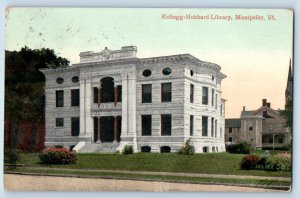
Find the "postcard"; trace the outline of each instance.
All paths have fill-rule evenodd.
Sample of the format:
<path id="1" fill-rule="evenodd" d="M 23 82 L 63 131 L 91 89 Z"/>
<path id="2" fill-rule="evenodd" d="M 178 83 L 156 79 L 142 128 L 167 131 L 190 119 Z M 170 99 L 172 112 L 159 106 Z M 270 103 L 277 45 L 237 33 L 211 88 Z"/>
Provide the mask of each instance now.
<path id="1" fill-rule="evenodd" d="M 288 9 L 215 9 L 165 8 L 98 8 L 8 7 L 6 11 L 5 82 L 4 186 L 7 191 L 193 191 L 226 192 L 286 192 L 291 190 L 292 162 L 291 164 L 293 113 L 293 11 Z"/>

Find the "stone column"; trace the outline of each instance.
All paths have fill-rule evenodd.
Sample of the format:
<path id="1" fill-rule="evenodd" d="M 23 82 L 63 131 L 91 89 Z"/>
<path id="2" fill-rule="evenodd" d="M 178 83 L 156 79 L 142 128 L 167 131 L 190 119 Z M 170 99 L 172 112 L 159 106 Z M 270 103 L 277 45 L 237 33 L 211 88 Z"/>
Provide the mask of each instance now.
<path id="1" fill-rule="evenodd" d="M 122 73 L 122 119 L 121 136 L 121 140 L 124 137 L 128 137 L 128 113 L 127 115 L 128 107 L 128 102 L 127 104 L 128 98 L 128 74 L 124 73 L 123 75 Z"/>
<path id="2" fill-rule="evenodd" d="M 93 118 L 91 114 L 92 103 L 93 101 L 92 92 L 91 79 L 89 78 L 90 79 L 86 79 L 85 96 L 86 94 L 85 101 L 85 136 L 90 137 L 92 140 L 93 132 L 93 126 L 94 128 L 93 122 Z"/>
<path id="3" fill-rule="evenodd" d="M 137 152 L 137 141 L 136 122 L 136 73 L 131 73 L 129 74 L 128 83 L 128 93 L 130 100 L 127 99 L 128 107 L 127 111 L 128 115 L 128 133 L 133 139 L 133 146 L 134 152 Z"/>
<path id="4" fill-rule="evenodd" d="M 97 143 L 101 143 L 101 127 L 100 118 L 101 118 L 99 114 L 98 119 L 97 125 L 98 127 L 98 134 Z M 101 82 L 98 89 L 98 100 L 97 102 L 99 110 L 100 108 L 101 93 Z"/>
<path id="5" fill-rule="evenodd" d="M 85 121 L 85 108 L 86 108 L 85 104 L 86 92 L 85 87 L 86 79 L 80 79 L 80 132 L 79 136 L 84 136 L 85 134 L 86 129 L 85 124 L 86 124 Z"/>
<path id="6" fill-rule="evenodd" d="M 117 137 L 118 135 L 118 122 L 117 115 L 115 115 L 114 118 L 114 143 L 118 143 Z M 116 109 L 117 105 L 118 93 L 117 87 L 115 84 L 114 91 L 114 106 Z"/>

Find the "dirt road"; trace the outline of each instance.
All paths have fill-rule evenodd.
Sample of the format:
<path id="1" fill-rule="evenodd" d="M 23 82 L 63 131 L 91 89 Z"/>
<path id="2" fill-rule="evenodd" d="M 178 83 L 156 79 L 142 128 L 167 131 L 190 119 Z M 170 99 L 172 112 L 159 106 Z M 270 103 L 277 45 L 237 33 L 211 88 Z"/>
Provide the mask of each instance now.
<path id="1" fill-rule="evenodd" d="M 191 184 L 163 182 L 141 181 L 126 180 L 108 179 L 80 178 L 63 177 L 45 176 L 18 175 L 10 174 L 4 174 L 4 186 L 6 190 L 11 191 L 15 191 L 19 190 L 26 191 L 223 191 L 246 192 L 274 192 L 280 190 L 274 190 L 258 188 L 218 185 Z"/>

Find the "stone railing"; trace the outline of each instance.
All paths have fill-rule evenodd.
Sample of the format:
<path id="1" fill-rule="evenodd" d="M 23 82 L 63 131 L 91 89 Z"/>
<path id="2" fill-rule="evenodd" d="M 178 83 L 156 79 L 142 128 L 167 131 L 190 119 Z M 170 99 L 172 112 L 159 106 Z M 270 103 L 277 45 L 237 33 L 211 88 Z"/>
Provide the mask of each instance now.
<path id="1" fill-rule="evenodd" d="M 115 106 L 113 102 L 109 103 L 101 103 L 99 108 L 97 103 L 95 103 L 93 104 L 92 109 L 93 110 L 97 111 L 98 110 L 121 110 L 122 104 L 121 102 L 118 102 L 116 106 Z"/>

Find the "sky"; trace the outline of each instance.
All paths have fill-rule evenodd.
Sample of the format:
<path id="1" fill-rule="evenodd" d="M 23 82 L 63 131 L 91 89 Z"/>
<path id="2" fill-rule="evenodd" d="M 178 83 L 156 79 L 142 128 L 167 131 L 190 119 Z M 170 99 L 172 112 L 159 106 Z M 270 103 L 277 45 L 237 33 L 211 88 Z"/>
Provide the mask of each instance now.
<path id="1" fill-rule="evenodd" d="M 73 63 L 79 63 L 79 53 L 83 51 L 101 51 L 106 47 L 113 50 L 119 49 L 123 46 L 134 45 L 138 48 L 137 57 L 141 58 L 189 53 L 201 60 L 215 63 L 221 66 L 221 72 L 228 76 L 222 82 L 222 98 L 226 99 L 226 109 L 225 114 L 226 118 L 238 118 L 244 105 L 248 111 L 258 109 L 261 105 L 262 101 L 265 97 L 274 109 L 284 109 L 285 98 L 284 94 L 287 80 L 289 62 L 292 57 L 293 45 L 293 14 L 291 10 L 267 9 L 136 9 L 62 8 L 11 8 L 6 10 L 6 41 L 5 45 L 6 50 L 18 50 L 25 45 L 33 49 L 38 49 L 43 47 L 54 49 L 57 55 L 67 58 Z M 163 16 L 184 16 L 189 15 L 209 16 L 209 19 L 189 20 L 164 19 Z M 262 16 L 265 20 L 236 20 L 235 15 L 252 16 Z M 215 19 L 226 16 L 231 16 L 232 20 Z M 275 20 L 269 20 L 269 14 L 273 16 Z"/>

